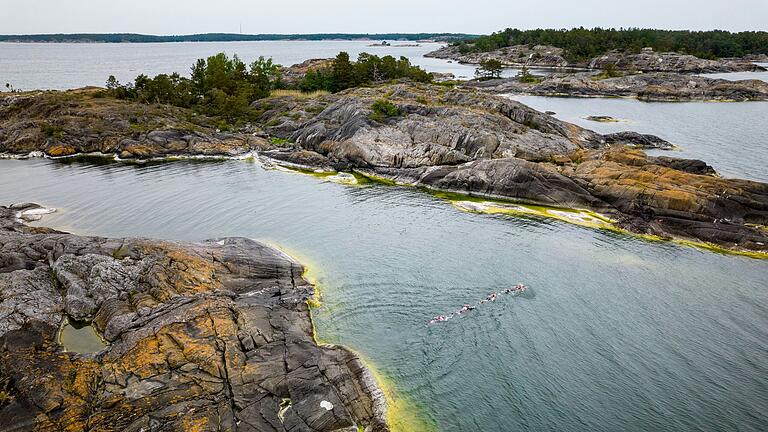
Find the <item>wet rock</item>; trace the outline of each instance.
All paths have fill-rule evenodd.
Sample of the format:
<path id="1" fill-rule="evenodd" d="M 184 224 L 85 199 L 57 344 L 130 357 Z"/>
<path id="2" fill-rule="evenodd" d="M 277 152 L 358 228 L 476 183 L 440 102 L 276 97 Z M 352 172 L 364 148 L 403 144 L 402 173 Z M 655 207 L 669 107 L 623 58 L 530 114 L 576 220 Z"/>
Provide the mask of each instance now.
<path id="1" fill-rule="evenodd" d="M 303 266 L 278 251 L 255 241 L 239 238 L 218 239 L 196 243 L 177 243 L 138 239 L 110 239 L 40 231 L 21 224 L 15 218 L 16 209 L 0 208 L 0 382 L 7 383 L 9 398 L 0 403 L 0 430 L 120 430 L 329 431 L 362 426 L 367 431 L 386 431 L 384 396 L 356 355 L 341 347 L 322 347 L 314 344 L 307 302 L 315 289 L 302 278 Z M 68 317 L 91 322 L 110 344 L 97 355 L 66 352 L 57 340 L 58 330 Z M 283 398 L 293 403 L 282 419 L 277 416 Z"/>
<path id="2" fill-rule="evenodd" d="M 614 118 L 610 116 L 598 115 L 597 116 L 593 115 L 594 116 L 587 116 L 586 119 L 587 120 L 598 122 L 618 122 L 619 120 Z"/>
<path id="3" fill-rule="evenodd" d="M 642 134 L 635 132 L 627 131 L 625 132 L 621 132 L 603 135 L 604 142 L 611 144 L 620 144 L 627 145 L 638 148 L 649 149 L 654 149 L 671 150 L 676 147 L 671 143 L 654 135 L 646 134 Z"/>

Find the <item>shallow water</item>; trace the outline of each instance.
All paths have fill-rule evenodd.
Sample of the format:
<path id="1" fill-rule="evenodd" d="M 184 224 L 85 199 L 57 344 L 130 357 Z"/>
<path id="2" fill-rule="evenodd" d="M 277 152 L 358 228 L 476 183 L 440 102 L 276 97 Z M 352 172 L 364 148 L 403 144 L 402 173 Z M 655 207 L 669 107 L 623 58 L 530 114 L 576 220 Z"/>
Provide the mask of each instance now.
<path id="1" fill-rule="evenodd" d="M 473 79 L 476 67 L 422 56 L 444 45 L 439 43 L 420 43 L 416 46 L 397 46 L 415 44 L 411 42 L 393 42 L 390 47 L 370 46 L 373 41 L 255 41 L 251 42 L 201 42 L 122 44 L 98 43 L 0 43 L 0 90 L 4 90 L 5 83 L 11 83 L 15 88 L 24 90 L 45 89 L 72 89 L 90 85 L 103 87 L 108 76 L 113 75 L 123 83 L 130 82 L 139 74 L 152 75 L 177 72 L 188 77 L 192 65 L 198 59 L 224 52 L 230 55 L 237 54 L 247 64 L 261 56 L 272 58 L 276 63 L 288 66 L 313 58 L 333 58 L 341 51 L 347 51 L 354 60 L 362 51 L 378 55 L 406 56 L 414 63 L 431 72 L 452 73 L 459 79 Z M 531 69 L 531 73 L 539 75 L 550 74 L 551 70 Z M 518 69 L 505 69 L 503 76 L 517 75 Z"/>
<path id="2" fill-rule="evenodd" d="M 701 159 L 713 166 L 723 177 L 740 178 L 768 182 L 768 102 L 644 102 L 633 99 L 605 98 L 573 98 L 526 96 L 512 96 L 512 98 L 541 111 L 554 111 L 557 118 L 602 133 L 610 133 L 628 130 L 644 133 L 654 134 L 680 147 L 679 151 L 649 151 L 650 154 L 687 158 Z M 622 120 L 618 122 L 605 123 L 586 120 L 587 116 L 606 115 Z"/>
<path id="3" fill-rule="evenodd" d="M 648 242 L 626 235 L 579 227 L 558 221 L 481 215 L 459 211 L 448 203 L 412 188 L 373 185 L 368 187 L 346 186 L 299 174 L 263 170 L 258 164 L 245 162 L 180 162 L 143 166 L 0 160 L 0 202 L 32 201 L 61 208 L 41 223 L 78 232 L 114 236 L 137 235 L 184 240 L 241 235 L 275 243 L 309 265 L 321 289 L 323 306 L 314 313 L 320 339 L 350 346 L 374 364 L 434 428 L 445 431 L 545 430 L 642 431 L 671 430 L 766 430 L 768 423 L 768 293 L 768 261 L 722 255 L 667 243 Z M 448 312 L 519 282 L 527 284 L 535 294 L 532 298 L 505 296 L 463 317 L 429 327 L 424 323 L 434 315 Z"/>

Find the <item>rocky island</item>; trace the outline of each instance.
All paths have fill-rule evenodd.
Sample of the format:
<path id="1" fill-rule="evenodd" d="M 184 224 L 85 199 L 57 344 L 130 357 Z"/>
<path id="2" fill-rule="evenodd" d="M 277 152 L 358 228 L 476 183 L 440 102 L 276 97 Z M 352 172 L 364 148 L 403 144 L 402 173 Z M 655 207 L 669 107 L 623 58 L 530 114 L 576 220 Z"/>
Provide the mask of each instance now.
<path id="1" fill-rule="evenodd" d="M 541 45 L 515 45 L 490 51 L 464 52 L 456 45 L 449 45 L 424 55 L 428 57 L 452 60 L 468 64 L 478 64 L 491 59 L 500 61 L 506 67 L 578 68 L 600 70 L 609 64 L 620 70 L 640 72 L 670 72 L 691 74 L 737 72 L 765 71 L 766 69 L 750 60 L 729 58 L 715 60 L 699 58 L 695 56 L 673 52 L 656 52 L 651 48 L 645 48 L 639 53 L 627 53 L 619 51 L 612 51 L 584 61 L 568 61 L 564 56 L 564 50 L 555 46 Z"/>
<path id="2" fill-rule="evenodd" d="M 246 155 L 254 153 L 277 163 L 312 170 L 353 171 L 373 178 L 484 199 L 516 201 L 563 208 L 589 209 L 612 219 L 615 226 L 635 233 L 702 242 L 731 250 L 765 253 L 768 249 L 768 185 L 751 181 L 719 178 L 705 162 L 645 155 L 642 147 L 666 148 L 668 144 L 658 138 L 629 133 L 605 136 L 559 120 L 514 101 L 474 89 L 429 84 L 403 83 L 351 89 L 313 97 L 283 96 L 256 100 L 251 108 L 259 114 L 258 121 L 240 132 L 218 133 L 201 115 L 188 123 L 189 112 L 98 97 L 87 92 L 46 92 L 5 96 L 0 103 L 0 152 L 24 157 L 32 152 L 53 156 L 97 152 L 111 156 L 136 158 Z M 121 118 L 140 109 L 156 109 L 167 114 L 136 125 Z M 111 126 L 95 131 L 87 125 L 106 119 Z M 56 128 L 52 135 L 44 124 Z"/>
<path id="3" fill-rule="evenodd" d="M 145 431 L 149 430 L 290 431 L 386 431 L 386 402 L 371 374 L 354 353 L 338 346 L 319 346 L 314 341 L 308 301 L 313 297 L 314 287 L 303 278 L 304 266 L 272 247 L 245 238 L 222 238 L 192 244 L 132 238 L 115 239 L 79 236 L 23 224 L 19 219 L 41 211 L 34 203 L 0 207 L 0 430 L 80 431 L 85 430 Z M 59 342 L 60 329 L 69 322 L 92 325 L 104 342 L 103 350 L 92 353 L 71 352 Z"/>
<path id="4" fill-rule="evenodd" d="M 466 82 L 464 86 L 477 88 L 496 93 L 506 93 L 527 94 L 545 96 L 594 97 L 629 97 L 647 101 L 745 101 L 768 100 L 768 83 L 760 80 L 743 80 L 733 81 L 676 73 L 648 73 L 611 77 L 607 77 L 595 72 L 584 72 L 572 74 L 554 74 L 528 83 L 516 78 L 506 78 Z"/>

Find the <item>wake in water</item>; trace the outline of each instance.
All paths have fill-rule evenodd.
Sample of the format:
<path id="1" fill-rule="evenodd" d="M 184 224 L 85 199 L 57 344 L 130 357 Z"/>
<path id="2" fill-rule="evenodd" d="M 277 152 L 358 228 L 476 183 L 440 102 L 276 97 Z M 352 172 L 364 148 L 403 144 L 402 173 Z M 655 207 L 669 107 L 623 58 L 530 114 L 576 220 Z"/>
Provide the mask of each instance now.
<path id="1" fill-rule="evenodd" d="M 461 308 L 456 311 L 446 315 L 437 315 L 427 322 L 427 326 L 433 324 L 440 322 L 445 322 L 455 317 L 468 313 L 477 307 L 490 302 L 495 302 L 500 295 L 512 294 L 514 297 L 522 294 L 528 290 L 528 287 L 520 283 L 511 288 L 508 288 L 498 293 L 494 292 L 488 294 L 485 298 L 478 301 L 475 306 L 468 304 L 464 304 Z"/>

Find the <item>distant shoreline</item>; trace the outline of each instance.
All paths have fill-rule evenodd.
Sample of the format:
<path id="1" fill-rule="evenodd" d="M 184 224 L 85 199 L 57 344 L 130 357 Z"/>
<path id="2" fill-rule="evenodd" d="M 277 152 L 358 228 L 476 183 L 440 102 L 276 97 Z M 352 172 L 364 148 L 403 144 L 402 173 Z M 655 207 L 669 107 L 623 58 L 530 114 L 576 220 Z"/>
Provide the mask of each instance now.
<path id="1" fill-rule="evenodd" d="M 448 42 L 478 37 L 475 35 L 456 33 L 393 33 L 371 34 L 322 33 L 314 34 L 249 34 L 213 33 L 184 35 L 148 35 L 128 33 L 104 34 L 99 34 L 77 33 L 79 34 L 43 34 L 21 35 L 0 35 L 0 42 L 21 43 L 160 43 L 183 42 L 237 42 L 260 41 L 397 41 L 420 42 Z"/>

